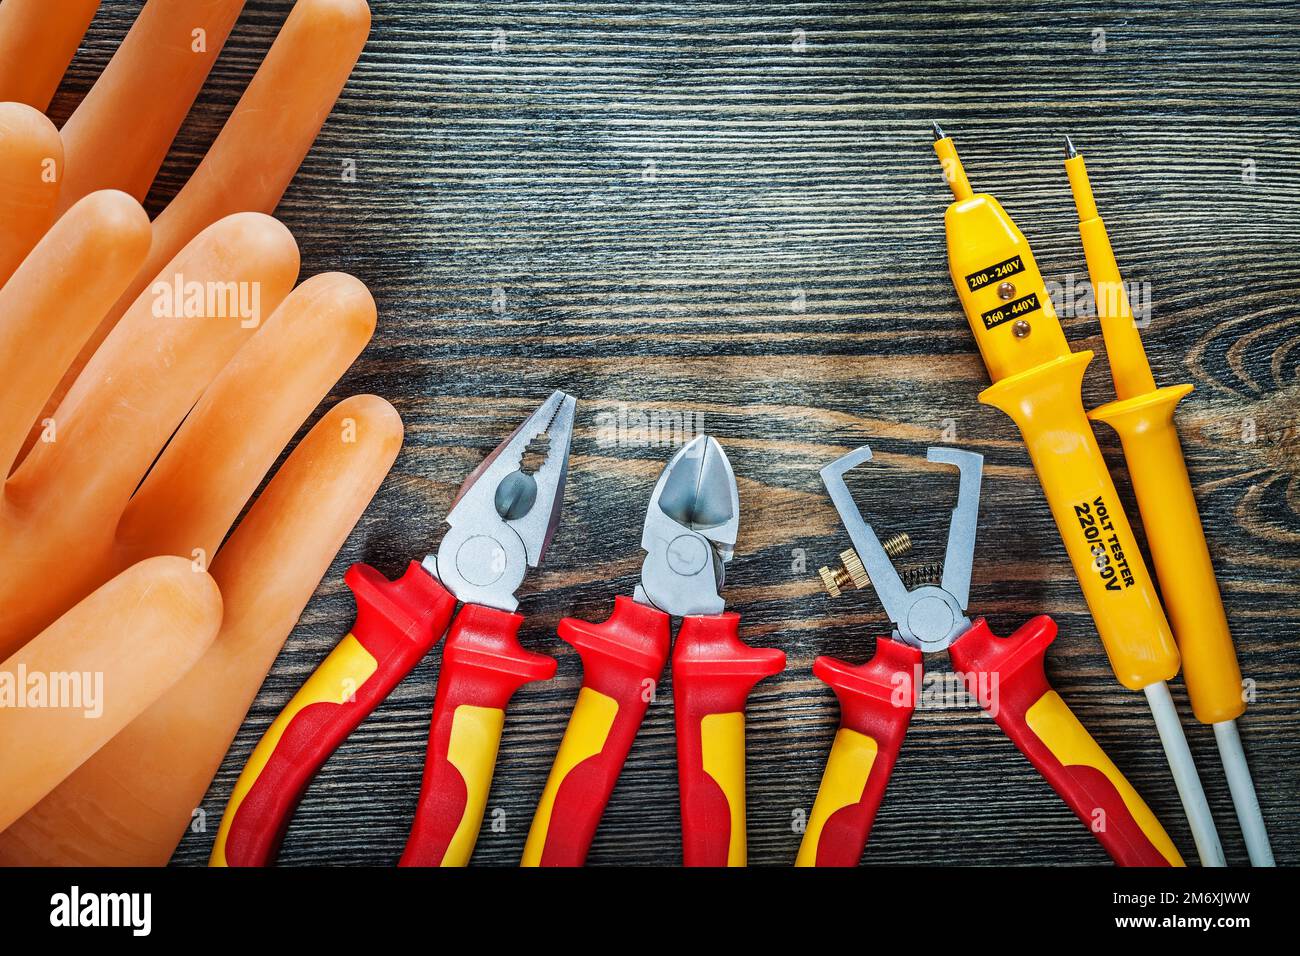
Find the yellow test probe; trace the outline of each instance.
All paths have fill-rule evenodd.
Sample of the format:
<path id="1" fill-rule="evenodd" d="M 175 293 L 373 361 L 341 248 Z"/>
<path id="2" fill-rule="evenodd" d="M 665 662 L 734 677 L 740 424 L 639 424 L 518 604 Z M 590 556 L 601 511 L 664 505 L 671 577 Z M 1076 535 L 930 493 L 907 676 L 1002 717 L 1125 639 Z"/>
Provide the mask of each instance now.
<path id="1" fill-rule="evenodd" d="M 1025 237 L 993 196 L 973 191 L 951 139 L 935 124 L 935 149 L 955 198 L 944 214 L 950 273 L 992 382 L 978 398 L 1008 414 L 1019 427 L 1114 672 L 1124 687 L 1144 690 L 1203 866 L 1225 866 L 1223 853 L 1203 789 L 1166 682 L 1180 669 L 1179 651 L 1082 405 L 1081 385 L 1092 351 L 1071 352 Z"/>
<path id="2" fill-rule="evenodd" d="M 1131 309 L 1127 293 L 1103 221 L 1099 216 L 1084 160 L 1066 136 L 1066 169 L 1080 220 L 1079 227 L 1117 399 L 1090 412 L 1090 419 L 1108 424 L 1119 433 L 1163 598 L 1183 658 L 1184 678 L 1196 718 L 1213 727 L 1234 804 L 1253 866 L 1274 866 L 1271 847 L 1235 721 L 1246 710 L 1240 669 L 1173 417 L 1176 404 L 1194 388 L 1190 383 L 1157 388 Z"/>

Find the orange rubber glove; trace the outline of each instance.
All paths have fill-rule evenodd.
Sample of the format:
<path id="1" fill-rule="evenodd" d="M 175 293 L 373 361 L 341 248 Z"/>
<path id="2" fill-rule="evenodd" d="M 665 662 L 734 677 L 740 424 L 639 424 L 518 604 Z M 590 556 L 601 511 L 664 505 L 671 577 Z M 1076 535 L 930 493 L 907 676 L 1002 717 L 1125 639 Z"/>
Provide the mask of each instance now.
<path id="1" fill-rule="evenodd" d="M 23 669 L 100 673 L 113 698 L 112 721 L 70 718 L 64 710 L 0 708 L 0 792 L 0 828 L 27 811 L 0 836 L 0 859 L 7 863 L 164 863 L 178 842 L 268 669 L 314 588 L 391 465 L 401 444 L 401 420 L 384 400 L 364 395 L 343 401 L 318 421 L 222 547 L 232 524 L 294 434 L 366 344 L 375 326 L 375 304 L 363 284 L 344 274 L 317 275 L 295 288 L 297 248 L 285 227 L 261 213 L 242 213 L 220 220 L 188 244 L 114 329 L 5 484 L 0 507 L 0 607 L 1 676 Z M 121 192 L 100 192 L 83 199 L 56 224 L 0 292 L 0 404 L 21 413 L 38 405 L 101 311 L 114 300 L 144 254 L 147 224 L 139 204 Z M 210 288 L 244 288 L 268 315 L 169 312 L 172 276 Z M 176 566 L 150 560 L 175 555 L 194 578 L 215 580 L 224 603 L 175 591 Z M 151 602 L 174 606 L 175 653 L 138 654 L 141 641 L 167 630 L 170 617 Z M 20 427 L 0 418 L 0 469 L 7 470 L 21 441 Z M 150 604 L 149 616 L 121 613 L 123 601 Z M 91 641 L 85 621 L 101 628 Z"/>
<path id="2" fill-rule="evenodd" d="M 0 401 L 0 478 L 0 560 L 7 562 L 0 605 L 0 863 L 165 864 L 186 827 L 267 672 L 318 582 L 391 466 L 401 444 L 401 421 L 388 403 L 371 395 L 345 399 L 319 419 L 227 539 L 229 530 L 283 449 L 364 346 L 375 328 L 375 305 L 364 285 L 345 274 L 318 275 L 297 286 L 298 250 L 287 230 L 269 216 L 321 126 L 359 53 L 370 24 L 365 0 L 298 0 L 261 69 L 194 177 L 152 226 L 139 204 L 241 7 L 235 0 L 149 0 L 116 57 L 60 135 L 38 111 L 46 105 L 97 4 L 78 0 L 53 13 L 42 0 L 6 0 L 0 11 L 0 95 L 25 102 L 0 104 Z M 57 702 L 14 704 L 23 677 L 87 676 L 105 688 L 94 716 Z M 178 36 L 204 26 L 204 56 L 177 53 Z"/>
<path id="3" fill-rule="evenodd" d="M 154 222 L 150 252 L 113 307 L 105 310 L 37 417 L 49 416 L 110 331 L 147 285 L 185 245 L 207 226 L 237 211 L 273 212 L 350 76 L 370 30 L 370 12 L 366 0 L 297 0 L 258 70 L 195 173 Z M 29 250 L 54 214 L 68 210 L 91 192 L 116 188 L 142 201 L 244 5 L 244 0 L 149 0 L 99 79 L 61 129 L 61 147 L 47 146 L 52 130 L 27 134 L 28 151 L 56 160 L 60 172 L 52 206 L 44 206 L 47 219 L 21 252 Z M 87 0 L 5 0 L 0 10 L 0 101 L 14 100 L 43 111 L 98 5 Z M 0 108 L 0 166 L 4 166 L 5 114 Z M 0 283 L 7 277 L 5 241 L 0 238 Z M 34 444 L 40 433 L 39 422 L 30 429 L 24 450 Z M 10 203 L 0 196 L 0 213 Z"/>
<path id="4" fill-rule="evenodd" d="M 62 709 L 0 708 L 0 837 L 0 861 L 7 863 L 164 863 L 178 842 L 264 677 L 307 600 L 391 465 L 401 444 L 401 420 L 384 400 L 364 395 L 340 402 L 315 425 L 222 547 L 228 531 L 282 450 L 368 341 L 375 324 L 374 302 L 361 282 L 342 274 L 317 275 L 295 288 L 297 248 L 285 227 L 261 213 L 241 213 L 218 221 L 187 245 L 113 330 L 5 484 L 0 502 L 0 605 L 7 610 L 0 623 L 0 679 L 18 672 L 100 672 L 114 702 L 107 719 L 75 719 Z M 146 251 L 147 224 L 139 204 L 121 192 L 98 192 L 69 209 L 0 291 L 0 403 L 20 414 L 38 406 L 103 309 L 112 303 Z M 210 288 L 246 288 L 267 315 L 168 312 L 173 276 Z M 11 417 L 0 418 L 0 468 L 7 471 L 23 436 Z M 176 563 L 157 563 L 159 555 L 172 555 L 201 584 L 177 585 Z"/>

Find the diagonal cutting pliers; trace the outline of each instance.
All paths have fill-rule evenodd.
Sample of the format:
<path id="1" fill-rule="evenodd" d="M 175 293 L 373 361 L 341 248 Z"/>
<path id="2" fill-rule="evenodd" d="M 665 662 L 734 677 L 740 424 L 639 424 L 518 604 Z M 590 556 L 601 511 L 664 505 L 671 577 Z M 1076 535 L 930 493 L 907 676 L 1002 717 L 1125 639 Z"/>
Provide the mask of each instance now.
<path id="1" fill-rule="evenodd" d="M 241 773 L 225 811 L 209 863 L 215 866 L 264 866 L 273 861 L 294 811 L 313 776 L 334 750 L 446 633 L 419 800 L 401 865 L 467 865 L 481 826 L 509 699 L 524 684 L 554 676 L 556 661 L 521 647 L 516 637 L 523 620 L 515 595 L 528 567 L 536 567 L 545 555 L 561 514 L 576 401 L 557 390 L 464 481 L 446 519 L 448 527 L 436 554 L 411 563 L 401 578 L 391 582 L 369 565 L 354 564 L 343 577 L 357 599 L 357 618 L 351 631 L 322 662 L 264 734 Z M 544 462 L 532 472 L 525 469 L 525 452 L 546 443 Z"/>
<path id="2" fill-rule="evenodd" d="M 613 614 L 600 624 L 567 618 L 559 624 L 559 636 L 576 649 L 583 663 L 583 683 L 527 837 L 522 866 L 581 866 L 666 664 L 672 643 L 671 616 L 681 617 L 672 660 L 684 862 L 689 866 L 744 866 L 746 859 L 744 708 L 751 689 L 759 680 L 782 671 L 786 657 L 780 650 L 751 648 L 738 639 L 739 615 L 726 611 L 723 596 L 724 566 L 733 556 L 739 521 L 739 498 L 732 467 L 717 440 L 702 434 L 683 446 L 665 466 L 650 497 L 641 544 L 646 555 L 634 597 L 616 596 Z"/>
<path id="3" fill-rule="evenodd" d="M 894 627 L 891 637 L 878 639 L 875 658 L 858 667 L 824 656 L 814 661 L 814 673 L 833 688 L 841 705 L 841 720 L 797 858 L 797 866 L 853 866 L 859 862 L 915 707 L 925 654 L 946 651 L 967 689 L 1120 865 L 1181 866 L 1184 862 L 1157 818 L 1048 682 L 1044 668 L 1044 654 L 1058 632 L 1049 616 L 1034 617 L 1005 639 L 994 636 L 985 619 L 967 616 L 982 475 L 982 455 L 946 447 L 930 447 L 927 460 L 955 466 L 959 472 L 958 501 L 952 513 L 940 583 L 907 588 L 871 525 L 864 520 L 843 478 L 847 472 L 873 457 L 865 445 L 823 468 L 821 476 L 873 587 Z"/>

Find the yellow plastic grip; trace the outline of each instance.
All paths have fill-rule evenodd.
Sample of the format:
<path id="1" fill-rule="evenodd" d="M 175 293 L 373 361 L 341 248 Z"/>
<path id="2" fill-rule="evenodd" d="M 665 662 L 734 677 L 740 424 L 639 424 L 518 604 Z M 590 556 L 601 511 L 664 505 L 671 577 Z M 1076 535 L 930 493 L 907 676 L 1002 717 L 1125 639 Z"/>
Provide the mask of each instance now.
<path id="1" fill-rule="evenodd" d="M 821 782 L 795 862 L 796 867 L 816 867 L 820 840 L 825 825 L 834 814 L 845 807 L 855 805 L 861 800 L 878 752 L 878 744 L 873 738 L 847 728 L 841 728 L 837 733 L 830 752 Z"/>
<path id="2" fill-rule="evenodd" d="M 1157 389 L 1109 238 L 1097 210 L 1083 157 L 1073 156 L 1065 164 L 1078 211 L 1080 234 L 1118 400 L 1090 412 L 1090 419 L 1110 424 L 1121 439 L 1165 605 L 1183 658 L 1188 694 L 1197 718 L 1206 724 L 1235 719 L 1245 711 L 1241 674 L 1173 417 L 1177 403 L 1193 389 L 1189 384 Z"/>
<path id="3" fill-rule="evenodd" d="M 1029 728 L 1064 766 L 1088 766 L 1100 771 L 1113 786 L 1130 814 L 1151 843 L 1171 866 L 1185 866 L 1184 862 L 1162 825 L 1136 791 L 1088 732 L 1056 691 L 1048 691 L 1026 711 L 1025 720 Z"/>
<path id="4" fill-rule="evenodd" d="M 486 807 L 503 729 L 505 714 L 501 709 L 461 704 L 454 712 L 447 756 L 448 762 L 459 772 L 465 783 L 466 799 L 462 818 L 440 864 L 445 867 L 467 867 L 474 849 Z"/>
<path id="5" fill-rule="evenodd" d="M 1093 353 L 1072 353 L 996 382 L 980 394 L 980 400 L 1007 413 L 1018 425 L 1117 679 L 1132 690 L 1175 676 L 1180 665 L 1179 652 L 1145 564 L 1081 403 L 1082 375 Z"/>
<path id="6" fill-rule="evenodd" d="M 731 867 L 743 867 L 747 865 L 747 848 L 745 786 L 745 722 L 743 712 L 706 714 L 700 721 L 701 748 L 703 769 L 722 791 L 727 801 L 731 827 L 726 866 Z"/>
<path id="7" fill-rule="evenodd" d="M 530 827 L 520 865 L 527 867 L 540 866 L 557 794 L 565 778 L 579 764 L 602 751 L 618 712 L 618 704 L 615 699 L 585 686 L 581 689 Z"/>
<path id="8" fill-rule="evenodd" d="M 1245 710 L 1242 677 L 1173 417 L 1175 405 L 1192 390 L 1192 385 L 1179 385 L 1096 408 L 1089 417 L 1112 426 L 1120 436 L 1165 603 L 1184 662 L 1184 678 L 1196 718 L 1207 724 L 1238 718 Z"/>
<path id="9" fill-rule="evenodd" d="M 378 662 L 350 632 L 339 643 L 304 683 L 263 735 L 241 772 L 224 812 L 209 862 L 209 866 L 226 867 L 225 846 L 231 824 L 240 806 L 273 755 L 286 728 L 303 709 L 318 703 L 344 703 L 353 698 L 356 691 L 377 669 Z"/>

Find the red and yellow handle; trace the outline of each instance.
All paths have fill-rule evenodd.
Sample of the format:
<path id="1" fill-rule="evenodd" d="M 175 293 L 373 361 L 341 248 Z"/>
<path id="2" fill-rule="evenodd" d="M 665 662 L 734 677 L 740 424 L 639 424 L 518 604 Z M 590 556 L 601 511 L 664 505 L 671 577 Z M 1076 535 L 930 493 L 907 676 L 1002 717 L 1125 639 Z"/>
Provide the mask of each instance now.
<path id="1" fill-rule="evenodd" d="M 566 618 L 559 623 L 559 636 L 578 651 L 584 668 L 583 684 L 534 817 L 521 861 L 522 866 L 581 866 L 668 658 L 671 639 L 669 615 L 620 595 L 610 618 L 598 624 Z"/>
<path id="2" fill-rule="evenodd" d="M 264 734 L 242 771 L 224 813 L 210 859 L 211 866 L 267 866 L 273 861 L 294 811 L 314 774 L 331 754 L 441 637 L 455 608 L 457 599 L 415 561 L 400 579 L 390 582 L 370 566 L 354 564 L 343 577 L 355 595 L 358 609 L 354 627 L 318 667 Z"/>
<path id="3" fill-rule="evenodd" d="M 1058 632 L 1055 623 L 1044 615 L 1029 620 L 1007 639 L 996 638 L 981 618 L 948 649 L 955 668 L 980 688 L 980 703 L 1094 835 L 1117 864 L 1124 866 L 1184 866 L 1178 851 L 1151 810 L 1049 684 L 1044 671 L 1044 654 Z"/>
<path id="4" fill-rule="evenodd" d="M 399 866 L 467 866 L 479 833 L 493 775 L 508 701 L 523 684 L 553 677 L 557 667 L 555 659 L 523 650 L 516 638 L 523 616 L 479 605 L 467 604 L 454 622 L 444 645 L 420 796 L 411 832 Z"/>
<path id="5" fill-rule="evenodd" d="M 915 706 L 914 684 L 921 671 L 922 652 L 891 639 L 878 638 L 876 655 L 867 663 L 856 667 L 830 657 L 819 657 L 814 663 L 814 673 L 834 689 L 841 706 L 841 721 L 799 850 L 795 866 L 856 866 L 861 858 L 878 808 L 887 785 Z"/>
<path id="6" fill-rule="evenodd" d="M 783 670 L 786 656 L 779 650 L 748 647 L 738 639 L 739 614 L 727 613 L 721 615 L 684 617 L 673 652 L 672 663 L 684 863 L 688 866 L 746 866 L 745 755 L 745 704 L 755 683 Z"/>

